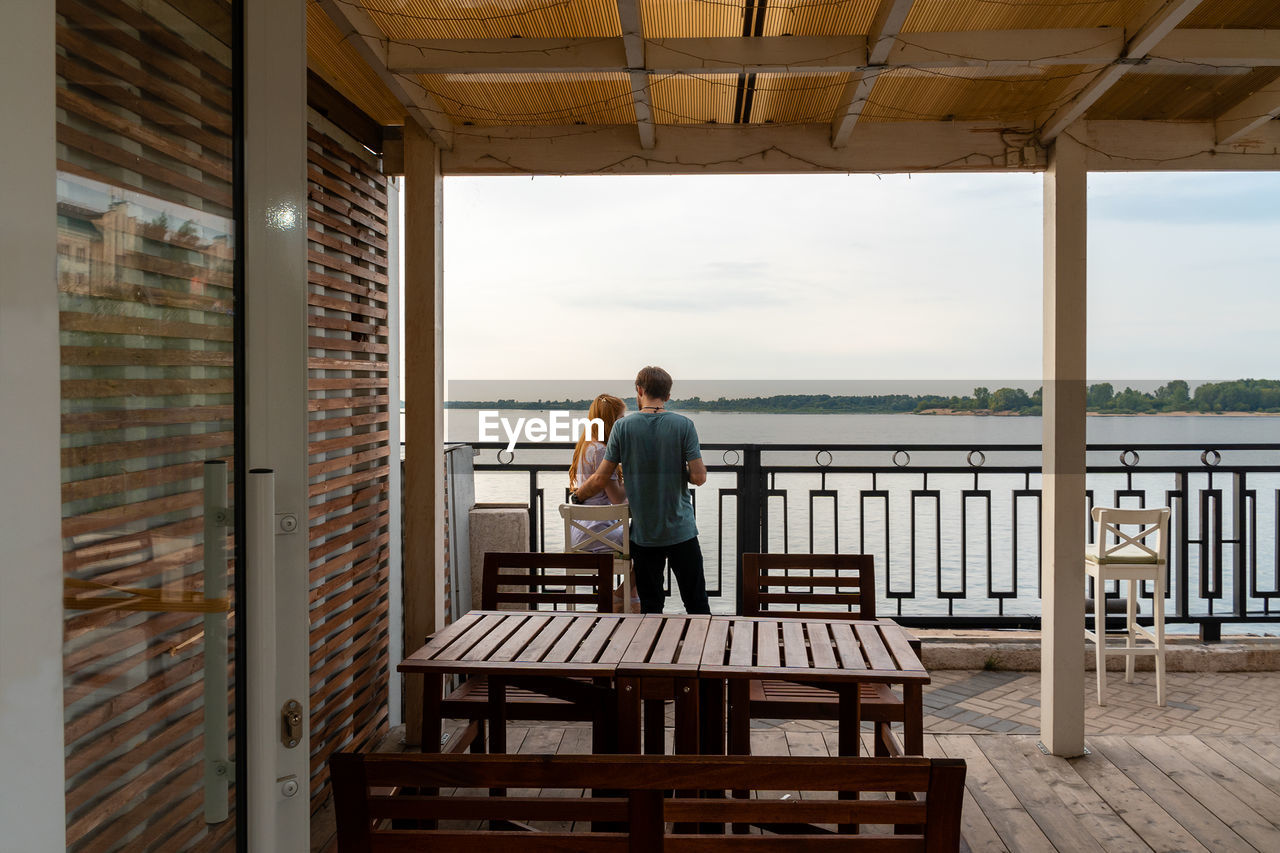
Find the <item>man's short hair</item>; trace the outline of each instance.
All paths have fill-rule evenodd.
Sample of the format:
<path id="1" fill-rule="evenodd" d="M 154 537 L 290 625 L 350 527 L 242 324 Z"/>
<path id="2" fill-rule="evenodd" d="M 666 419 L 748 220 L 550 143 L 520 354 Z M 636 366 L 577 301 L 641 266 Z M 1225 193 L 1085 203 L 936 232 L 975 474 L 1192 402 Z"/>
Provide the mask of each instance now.
<path id="1" fill-rule="evenodd" d="M 652 366 L 646 366 L 639 371 L 636 378 L 636 386 L 642 390 L 647 397 L 659 399 L 665 401 L 670 398 L 672 383 L 672 378 L 669 373 L 660 367 Z"/>

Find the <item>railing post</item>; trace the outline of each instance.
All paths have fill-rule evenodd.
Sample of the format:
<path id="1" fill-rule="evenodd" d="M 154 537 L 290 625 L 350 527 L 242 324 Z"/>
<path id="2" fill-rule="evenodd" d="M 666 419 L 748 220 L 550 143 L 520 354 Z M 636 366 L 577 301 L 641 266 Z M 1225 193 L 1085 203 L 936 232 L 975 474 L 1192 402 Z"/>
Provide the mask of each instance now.
<path id="1" fill-rule="evenodd" d="M 1244 616 L 1247 612 L 1247 557 L 1246 514 L 1245 510 L 1247 485 L 1245 471 L 1233 472 L 1233 497 L 1232 514 L 1233 522 L 1232 537 L 1235 543 L 1233 551 L 1233 572 L 1234 616 Z"/>
<path id="2" fill-rule="evenodd" d="M 735 612 L 741 612 L 742 602 L 742 558 L 745 553 L 757 553 L 761 551 L 761 528 L 763 513 L 763 481 L 761 469 L 761 449 L 759 445 L 748 445 L 743 447 L 743 463 L 737 472 L 737 526 L 736 583 L 736 597 Z"/>

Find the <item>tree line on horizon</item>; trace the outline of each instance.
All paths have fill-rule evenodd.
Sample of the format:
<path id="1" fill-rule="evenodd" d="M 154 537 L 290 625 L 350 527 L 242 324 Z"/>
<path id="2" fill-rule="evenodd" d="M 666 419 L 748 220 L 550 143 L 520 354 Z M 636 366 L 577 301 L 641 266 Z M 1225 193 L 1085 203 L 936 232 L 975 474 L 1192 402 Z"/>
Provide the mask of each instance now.
<path id="1" fill-rule="evenodd" d="M 1042 388 L 1030 393 L 1022 389 L 1004 387 L 993 390 L 978 386 L 971 395 L 957 396 L 892 394 L 851 396 L 818 394 L 776 395 L 763 397 L 703 399 L 699 397 L 672 399 L 667 405 L 670 410 L 753 413 L 846 414 L 930 413 L 940 410 L 964 413 L 1039 415 L 1042 410 Z M 1110 382 L 1090 384 L 1087 394 L 1087 411 L 1118 414 L 1154 414 L 1172 412 L 1212 413 L 1217 412 L 1280 412 L 1280 380 L 1245 379 L 1201 384 L 1193 391 L 1185 380 L 1173 380 L 1149 393 L 1127 387 L 1118 392 Z M 492 401 L 445 401 L 445 408 L 587 411 L 591 400 L 549 400 L 527 401 L 503 399 Z M 635 411 L 638 402 L 633 398 L 624 398 L 629 410 Z"/>

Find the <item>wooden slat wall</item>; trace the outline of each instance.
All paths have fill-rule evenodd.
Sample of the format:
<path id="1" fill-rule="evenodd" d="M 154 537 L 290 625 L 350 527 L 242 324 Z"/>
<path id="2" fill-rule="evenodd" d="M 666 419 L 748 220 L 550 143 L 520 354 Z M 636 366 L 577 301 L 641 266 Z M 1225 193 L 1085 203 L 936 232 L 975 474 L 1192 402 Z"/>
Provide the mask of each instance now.
<path id="1" fill-rule="evenodd" d="M 389 462 L 388 426 L 392 411 L 398 411 L 399 390 L 388 387 L 388 216 L 386 186 L 377 158 L 313 110 L 308 135 L 309 187 L 310 380 L 311 438 L 311 756 L 313 804 L 318 807 L 328 793 L 327 757 L 338 749 L 359 749 L 373 744 L 387 730 L 388 690 Z"/>
<path id="2" fill-rule="evenodd" d="M 62 335 L 64 568 L 68 578 L 119 587 L 202 592 L 202 467 L 205 460 L 230 459 L 233 451 L 233 367 L 232 72 L 227 36 L 230 11 L 227 0 L 204 0 L 204 27 L 165 4 L 135 0 L 57 0 L 59 276 Z M 72 850 L 220 850 L 234 848 L 235 818 L 210 828 L 203 817 L 203 616 L 195 612 L 134 612 L 102 607 L 67 611 L 65 620 L 66 798 L 68 847 Z M 210 698 L 230 706 L 231 696 Z"/>

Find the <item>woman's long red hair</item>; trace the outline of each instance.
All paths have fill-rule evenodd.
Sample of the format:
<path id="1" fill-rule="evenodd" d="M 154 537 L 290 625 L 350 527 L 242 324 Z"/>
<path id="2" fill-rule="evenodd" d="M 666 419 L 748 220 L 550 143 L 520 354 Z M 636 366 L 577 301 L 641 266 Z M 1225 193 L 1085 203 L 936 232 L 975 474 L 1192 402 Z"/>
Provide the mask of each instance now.
<path id="1" fill-rule="evenodd" d="M 601 394 L 592 401 L 588 411 L 588 418 L 599 418 L 604 422 L 603 441 L 607 443 L 614 424 L 622 417 L 625 411 L 625 404 L 621 398 L 608 394 Z M 592 442 L 590 426 L 579 437 L 575 447 L 569 472 L 570 490 L 577 489 L 577 470 L 588 443 Z"/>

